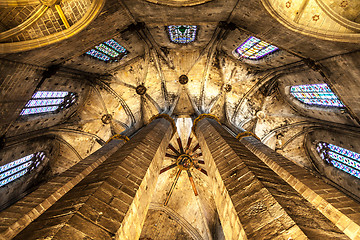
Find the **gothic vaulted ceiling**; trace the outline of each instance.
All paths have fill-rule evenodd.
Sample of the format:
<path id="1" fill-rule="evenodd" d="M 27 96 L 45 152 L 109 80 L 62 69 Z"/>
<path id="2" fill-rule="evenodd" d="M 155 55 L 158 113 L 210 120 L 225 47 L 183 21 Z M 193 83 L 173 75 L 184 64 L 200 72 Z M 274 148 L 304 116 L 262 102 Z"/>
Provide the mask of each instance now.
<path id="1" fill-rule="evenodd" d="M 326 142 L 360 153 L 360 113 L 360 6 L 358 0 L 190 0 L 68 0 L 64 1 L 4 0 L 0 3 L 0 158 L 0 166 L 35 152 L 45 151 L 48 160 L 32 174 L 0 188 L 0 205 L 7 206 L 40 183 L 64 171 L 102 146 L 114 134 L 125 134 L 129 136 L 148 123 L 151 117 L 160 113 L 169 113 L 178 123 L 178 132 L 172 141 L 173 146 L 178 136 L 185 143 L 190 133 L 191 119 L 200 113 L 209 113 L 218 117 L 222 123 L 254 132 L 263 142 L 299 165 L 333 182 L 356 197 L 360 197 L 359 180 L 353 176 L 335 170 L 324 164 L 316 151 L 316 143 Z M 170 171 L 160 179 L 142 238 L 154 235 L 151 226 L 159 219 L 173 218 L 174 223 L 162 221 L 163 227 L 174 229 L 167 238 L 196 239 L 206 238 L 210 231 L 199 215 L 215 216 L 214 202 L 206 202 L 206 214 L 197 203 L 185 179 L 181 180 L 166 211 L 160 206 L 175 174 Z M 39 91 L 60 91 L 72 93 L 75 100 L 61 110 L 45 114 L 22 114 L 33 94 Z M 341 103 L 341 107 L 332 107 L 325 104 L 308 104 L 293 95 L 291 86 L 325 84 Z M 260 49 L 273 48 L 268 55 L 240 49 L 250 39 L 258 41 Z M 209 195 L 207 177 L 199 173 L 194 175 L 196 185 L 204 198 Z M 176 41 L 172 34 L 189 34 L 188 38 Z M 178 203 L 189 202 L 188 208 L 195 209 L 193 215 Z M 213 220 L 214 229 L 220 224 Z M 163 165 L 172 163 L 168 158 Z M 192 228 L 186 224 L 193 221 Z M 169 26 L 175 27 L 173 33 Z"/>

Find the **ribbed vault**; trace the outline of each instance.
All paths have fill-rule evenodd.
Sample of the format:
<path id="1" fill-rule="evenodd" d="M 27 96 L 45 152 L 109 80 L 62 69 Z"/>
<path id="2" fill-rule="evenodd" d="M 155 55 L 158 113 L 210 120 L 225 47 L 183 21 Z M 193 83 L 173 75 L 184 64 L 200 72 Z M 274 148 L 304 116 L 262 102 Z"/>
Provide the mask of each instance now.
<path id="1" fill-rule="evenodd" d="M 254 0 L 248 1 L 226 0 L 173 1 L 133 0 L 80 1 L 72 0 L 51 3 L 32 1 L 1 1 L 0 6 L 0 166 L 29 152 L 44 148 L 50 156 L 40 175 L 35 174 L 0 189 L 2 207 L 11 204 L 34 187 L 30 180 L 37 184 L 45 182 L 62 173 L 105 145 L 111 137 L 118 134 L 130 137 L 151 122 L 152 116 L 167 113 L 176 120 L 178 130 L 170 142 L 175 146 L 178 138 L 185 146 L 190 135 L 193 139 L 192 148 L 198 141 L 191 130 L 192 122 L 199 114 L 205 113 L 214 116 L 229 129 L 242 129 L 255 133 L 263 143 L 320 178 L 324 179 L 355 199 L 360 198 L 359 180 L 324 165 L 314 149 L 319 138 L 360 153 L 360 145 L 356 142 L 360 134 L 359 126 L 360 122 L 359 4 L 355 1 L 306 0 L 302 1 Z M 193 239 L 220 239 L 224 237 L 209 187 L 211 183 L 207 176 L 195 171 L 194 176 L 195 186 L 199 187 L 199 197 L 194 196 L 188 177 L 183 173 L 167 207 L 162 206 L 177 171 L 173 169 L 161 175 L 150 205 L 150 211 L 141 236 L 145 240 L 155 233 L 159 237 Z M 57 114 L 19 117 L 19 113 L 34 93 L 40 90 L 72 91 L 79 96 L 75 104 Z M 290 86 L 326 83 L 346 106 L 340 109 L 309 106 L 297 101 L 290 93 Z M 257 61 L 239 58 L 234 51 L 252 35 L 279 48 L 277 52 Z M 106 63 L 85 54 L 88 50 L 112 38 L 127 50 L 126 56 L 117 62 Z M 196 41 L 186 44 L 177 44 L 170 41 L 167 25 L 197 25 Z M 173 164 L 172 158 L 165 158 L 162 168 Z M 162 231 L 152 228 L 157 221 L 162 221 Z M 12 189 L 21 185 L 21 192 Z M 166 227 L 172 230 L 165 234 Z M 165 224 L 166 219 L 172 220 Z"/>

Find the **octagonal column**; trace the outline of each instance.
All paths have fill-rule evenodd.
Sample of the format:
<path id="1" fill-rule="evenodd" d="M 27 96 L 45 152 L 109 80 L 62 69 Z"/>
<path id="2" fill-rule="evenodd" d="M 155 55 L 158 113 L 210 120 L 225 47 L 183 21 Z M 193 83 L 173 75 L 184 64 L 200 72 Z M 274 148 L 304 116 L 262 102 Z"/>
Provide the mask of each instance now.
<path id="1" fill-rule="evenodd" d="M 121 147 L 126 142 L 125 138 L 121 139 L 118 138 L 113 140 L 67 170 L 43 184 L 35 190 L 4 210 L 0 212 L 0 218 L 1 222 L 0 231 L 0 240 L 12 239 L 27 226 L 42 214 L 57 201 L 88 175 L 98 166 Z"/>
<path id="2" fill-rule="evenodd" d="M 201 146 L 209 175 L 213 183 L 213 193 L 226 239 L 261 239 L 265 238 L 271 239 L 347 239 L 346 235 L 341 232 L 335 225 L 326 218 L 263 162 L 221 126 L 213 116 L 202 114 L 194 122 L 194 130 Z"/>
<path id="3" fill-rule="evenodd" d="M 152 195 L 154 191 L 161 166 L 165 155 L 165 151 L 175 130 L 175 123 L 168 115 L 159 115 L 152 119 L 153 121 L 141 130 L 92 172 L 37 219 L 16 236 L 15 239 L 97 239 L 101 240 L 112 239 L 138 239 L 145 219 Z"/>
<path id="4" fill-rule="evenodd" d="M 334 224 L 351 239 L 360 239 L 360 203 L 351 198 L 335 187 L 326 183 L 323 179 L 318 177 L 306 169 L 302 168 L 264 144 L 253 134 L 245 131 L 239 131 L 237 137 L 240 141 L 244 145 L 270 168 L 276 173 L 294 189 L 315 208 Z"/>

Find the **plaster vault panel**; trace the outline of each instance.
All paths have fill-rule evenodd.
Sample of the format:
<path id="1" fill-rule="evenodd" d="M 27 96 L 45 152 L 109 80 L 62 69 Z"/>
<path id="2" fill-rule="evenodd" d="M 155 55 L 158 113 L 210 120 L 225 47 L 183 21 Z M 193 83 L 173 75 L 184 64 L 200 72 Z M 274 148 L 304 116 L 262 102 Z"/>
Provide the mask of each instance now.
<path id="1" fill-rule="evenodd" d="M 341 41 L 358 42 L 360 25 L 356 23 L 358 16 L 354 17 L 351 10 L 347 10 L 349 5 L 355 8 L 357 12 L 360 10 L 360 6 L 351 1 L 348 0 L 336 3 L 334 1 L 318 0 L 310 0 L 296 1 L 290 0 L 286 1 L 276 0 L 262 0 L 265 7 L 274 18 L 287 27 L 295 31 L 306 35 L 313 36 L 323 39 Z"/>

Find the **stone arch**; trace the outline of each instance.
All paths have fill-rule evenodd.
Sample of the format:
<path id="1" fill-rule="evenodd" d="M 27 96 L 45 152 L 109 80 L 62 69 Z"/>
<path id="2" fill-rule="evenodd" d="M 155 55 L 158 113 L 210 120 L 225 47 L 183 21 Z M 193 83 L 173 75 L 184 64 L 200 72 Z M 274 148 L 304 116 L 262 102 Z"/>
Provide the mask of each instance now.
<path id="1" fill-rule="evenodd" d="M 102 9 L 105 3 L 105 0 L 93 0 L 90 6 L 84 15 L 81 19 L 71 26 L 69 26 L 64 30 L 48 35 L 34 39 L 17 42 L 10 42 L 0 43 L 0 54 L 14 53 L 19 52 L 26 51 L 56 43 L 63 40 L 67 39 L 75 35 L 80 32 L 88 26 L 98 15 Z M 5 32 L 0 33 L 0 40 L 3 35 L 11 35 L 15 36 L 36 22 L 50 7 L 45 4 L 40 5 L 41 12 L 36 13 L 36 17 L 30 16 L 28 20 L 16 27 Z M 6 36 L 7 39 L 10 36 Z"/>
<path id="2" fill-rule="evenodd" d="M 339 24 L 352 30 L 358 32 L 360 31 L 360 2 L 352 0 L 348 1 L 349 0 L 336 0 L 328 1 L 320 0 L 316 0 L 317 3 L 322 10 L 331 18 Z"/>
<path id="3" fill-rule="evenodd" d="M 40 136 L 42 137 L 33 138 L 7 146 L 0 152 L 0 166 L 2 166 L 25 156 L 31 154 L 38 152 L 45 152 L 46 158 L 42 161 L 38 167 L 15 180 L 1 187 L 0 190 L 1 197 L 0 202 L 0 209 L 6 208 L 10 204 L 14 203 L 25 195 L 31 192 L 32 188 L 47 178 L 46 175 L 51 173 L 48 171 L 50 162 L 55 160 L 58 156 L 59 152 L 59 143 L 53 142 L 49 136 Z"/>
<path id="4" fill-rule="evenodd" d="M 359 186 L 360 182 L 360 179 L 357 178 L 339 169 L 328 164 L 321 158 L 316 150 L 316 147 L 319 142 L 323 142 L 333 144 L 346 149 L 356 152 L 360 152 L 360 143 L 357 141 L 358 137 L 358 133 L 354 133 L 350 134 L 339 129 L 330 129 L 332 130 L 324 129 L 319 129 L 308 133 L 305 137 L 304 142 L 304 146 L 306 151 L 314 166 L 320 174 L 330 180 L 337 185 L 356 196 L 360 198 L 360 190 Z"/>
<path id="5" fill-rule="evenodd" d="M 290 89 L 292 86 L 303 85 L 321 84 L 326 83 L 325 79 L 317 72 L 308 69 L 303 72 L 298 72 L 288 73 L 283 75 L 279 77 L 278 82 L 278 86 L 279 92 L 283 98 L 292 109 L 304 116 L 323 120 L 333 122 L 337 121 L 346 124 L 353 124 L 353 120 L 351 119 L 349 114 L 345 108 L 331 107 L 322 106 L 314 105 L 309 105 L 304 103 L 300 101 L 290 94 Z M 339 97 L 336 93 L 335 94 Z"/>

